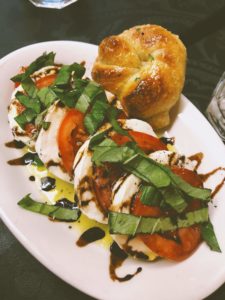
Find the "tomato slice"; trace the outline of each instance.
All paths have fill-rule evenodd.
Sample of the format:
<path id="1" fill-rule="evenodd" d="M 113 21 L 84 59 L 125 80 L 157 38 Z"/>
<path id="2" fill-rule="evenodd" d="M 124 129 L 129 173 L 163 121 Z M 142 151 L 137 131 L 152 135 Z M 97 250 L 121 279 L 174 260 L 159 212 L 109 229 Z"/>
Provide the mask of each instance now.
<path id="1" fill-rule="evenodd" d="M 200 229 L 198 225 L 186 228 L 182 228 L 172 232 L 163 235 L 159 234 L 139 234 L 138 237 L 154 252 L 160 256 L 170 260 L 179 261 L 186 259 L 198 246 L 201 240 L 201 236 Z M 141 216 L 156 217 L 162 216 L 164 214 L 159 207 L 147 206 L 141 203 L 140 198 L 140 194 L 138 194 L 135 199 L 133 204 L 131 208 L 131 212 L 135 215 Z M 190 170 L 183 168 L 172 166 L 172 171 L 178 175 L 187 182 L 192 185 L 198 187 L 202 187 L 202 181 L 200 176 L 196 173 Z M 187 211 L 191 211 L 199 208 L 201 204 L 199 200 L 193 200 L 188 206 Z"/>
<path id="2" fill-rule="evenodd" d="M 166 145 L 162 142 L 158 138 L 141 132 L 135 131 L 130 130 L 129 132 L 128 130 L 129 135 L 133 138 L 138 145 L 143 151 L 148 152 L 162 150 L 167 150 L 167 149 Z M 115 132 L 116 133 L 113 133 L 111 137 L 113 141 L 115 141 L 118 145 L 122 145 L 132 140 L 128 137 Z"/>
<path id="3" fill-rule="evenodd" d="M 134 215 L 138 216 L 153 217 L 158 217 L 162 216 L 162 212 L 160 208 L 155 206 L 144 205 L 141 201 L 140 196 L 141 198 L 141 193 L 138 193 L 135 198 L 131 206 L 131 213 Z"/>
<path id="4" fill-rule="evenodd" d="M 37 80 L 35 84 L 38 89 L 40 89 L 46 87 L 47 87 L 53 84 L 57 76 L 57 74 L 52 74 L 50 75 L 49 75 L 42 77 L 41 78 Z"/>
<path id="5" fill-rule="evenodd" d="M 178 242 L 174 240 L 167 238 L 159 234 L 143 234 L 139 236 L 146 245 L 154 252 L 160 256 L 174 261 L 181 261 L 185 259 L 190 256 L 193 251 L 197 248 L 201 240 L 201 235 L 199 226 L 193 226 L 191 227 L 178 229 L 174 234 Z"/>
<path id="6" fill-rule="evenodd" d="M 94 187 L 96 198 L 102 211 L 107 215 L 108 211 L 109 208 L 111 204 L 112 186 L 115 181 L 120 177 L 122 173 L 122 169 L 119 168 L 119 167 L 112 164 L 105 164 L 104 166 L 96 167 L 94 171 L 93 185 Z"/>
<path id="7" fill-rule="evenodd" d="M 67 172 L 72 175 L 72 171 L 74 159 L 77 152 L 80 147 L 87 138 L 87 134 L 86 134 L 83 122 L 84 120 L 84 114 L 79 111 L 75 109 L 69 109 L 64 118 L 62 122 L 58 131 L 58 143 L 59 149 L 64 167 Z"/>

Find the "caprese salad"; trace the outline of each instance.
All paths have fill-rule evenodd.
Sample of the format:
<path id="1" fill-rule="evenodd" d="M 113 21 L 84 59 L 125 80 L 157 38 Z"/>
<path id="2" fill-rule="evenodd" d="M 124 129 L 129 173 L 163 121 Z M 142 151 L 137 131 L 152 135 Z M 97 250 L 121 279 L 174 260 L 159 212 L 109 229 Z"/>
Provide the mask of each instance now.
<path id="1" fill-rule="evenodd" d="M 220 250 L 209 216 L 208 206 L 211 200 L 211 190 L 203 187 L 203 182 L 196 170 L 197 161 L 188 158 L 170 149 L 163 139 L 159 139 L 149 124 L 141 120 L 126 118 L 118 103 L 107 96 L 102 87 L 93 81 L 84 77 L 85 69 L 83 64 L 74 63 L 70 65 L 55 64 L 55 54 L 51 52 L 42 55 L 28 66 L 21 68 L 21 72 L 12 78 L 15 83 L 15 89 L 12 95 L 8 110 L 9 123 L 15 140 L 23 142 L 28 147 L 28 151 L 35 152 L 41 161 L 51 173 L 63 180 L 74 184 L 76 202 L 64 205 L 57 204 L 53 205 L 34 201 L 28 194 L 17 204 L 26 209 L 44 214 L 54 219 L 64 221 L 77 221 L 81 213 L 100 223 L 108 224 L 110 233 L 115 242 L 127 253 L 132 256 L 149 260 L 158 257 L 180 262 L 190 256 L 203 240 L 215 251 Z"/>

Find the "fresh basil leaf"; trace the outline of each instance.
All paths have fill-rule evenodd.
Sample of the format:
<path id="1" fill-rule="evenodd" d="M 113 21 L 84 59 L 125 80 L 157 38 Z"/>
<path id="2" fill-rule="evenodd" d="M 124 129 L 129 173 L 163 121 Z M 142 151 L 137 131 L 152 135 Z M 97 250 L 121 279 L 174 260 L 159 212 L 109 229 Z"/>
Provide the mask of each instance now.
<path id="1" fill-rule="evenodd" d="M 54 219 L 61 221 L 77 221 L 79 218 L 80 214 L 78 209 L 70 209 L 48 204 L 38 202 L 33 200 L 30 196 L 30 194 L 28 194 L 18 202 L 18 205 L 23 208 L 30 211 L 44 215 L 48 216 Z"/>
<path id="2" fill-rule="evenodd" d="M 33 109 L 29 108 L 28 108 L 19 115 L 14 118 L 15 120 L 22 129 L 24 129 L 24 127 L 27 123 L 31 123 L 35 118 L 37 115 L 37 114 Z"/>
<path id="3" fill-rule="evenodd" d="M 54 83 L 55 86 L 60 86 L 67 85 L 69 82 L 71 78 L 71 70 L 70 65 L 63 65 L 59 71 L 57 75 L 56 79 Z"/>
<path id="4" fill-rule="evenodd" d="M 105 114 L 108 108 L 108 104 L 106 98 L 104 97 L 100 97 L 99 99 L 95 100 L 95 102 L 92 107 L 90 113 L 89 113 L 85 116 L 84 123 L 85 127 L 90 135 L 93 135 L 105 119 Z"/>
<path id="5" fill-rule="evenodd" d="M 143 233 L 145 234 L 162 233 L 175 230 L 180 228 L 189 227 L 196 224 L 200 224 L 208 221 L 208 208 L 203 208 L 192 212 L 188 212 L 182 219 L 179 217 L 175 218 L 165 217 L 156 218 L 150 217 L 141 217 L 123 213 L 117 212 L 109 212 L 109 228 L 111 234 L 121 234 L 130 235 L 134 236 L 136 234 Z"/>
<path id="6" fill-rule="evenodd" d="M 58 98 L 57 96 L 52 89 L 48 87 L 43 87 L 45 88 L 40 89 L 37 94 L 37 95 L 39 98 L 41 102 L 46 108 L 50 107 L 51 104 Z"/>
<path id="7" fill-rule="evenodd" d="M 221 250 L 216 237 L 212 223 L 209 221 L 206 223 L 201 225 L 201 232 L 203 240 L 205 241 L 210 248 L 212 250 L 217 252 L 221 252 Z"/>
<path id="8" fill-rule="evenodd" d="M 71 65 L 71 69 L 74 73 L 74 79 L 81 79 L 85 73 L 86 69 L 84 66 L 84 65 L 76 63 L 74 63 Z"/>
<path id="9" fill-rule="evenodd" d="M 29 76 L 28 79 L 27 77 L 24 81 L 23 79 L 22 86 L 24 90 L 27 94 L 29 96 L 32 98 L 36 97 L 38 90 L 35 85 L 33 81 Z"/>
<path id="10" fill-rule="evenodd" d="M 93 148 L 102 142 L 105 138 L 106 132 L 104 131 L 99 133 L 98 133 L 93 136 L 92 137 L 90 140 L 89 145 L 89 149 L 93 150 Z"/>
<path id="11" fill-rule="evenodd" d="M 54 65 L 54 63 L 55 53 L 51 52 L 47 54 L 46 52 L 45 52 L 28 66 L 25 72 L 17 75 L 11 78 L 12 81 L 15 82 L 21 82 L 23 81 L 36 71 L 46 66 Z"/>
<path id="12" fill-rule="evenodd" d="M 127 136 L 132 140 L 134 139 L 129 135 L 128 131 L 122 128 L 117 120 L 117 117 L 119 113 L 119 110 L 118 110 L 113 107 L 109 107 L 109 108 L 106 115 L 107 115 L 107 117 L 114 130 L 118 133 L 122 135 Z"/>
<path id="13" fill-rule="evenodd" d="M 25 107 L 27 108 L 31 108 L 33 110 L 38 114 L 41 112 L 41 105 L 39 100 L 35 98 L 33 99 L 26 95 L 20 92 L 17 92 L 15 96 L 18 101 Z"/>
<path id="14" fill-rule="evenodd" d="M 92 161 L 97 165 L 101 165 L 102 163 L 102 156 L 108 151 L 114 148 L 116 149 L 117 148 L 117 144 L 113 141 L 110 139 L 106 138 L 97 146 L 96 146 L 92 149 L 95 151 L 93 152 Z"/>
<path id="15" fill-rule="evenodd" d="M 200 188 L 194 187 L 182 179 L 182 178 L 175 174 L 168 168 L 164 166 L 161 167 L 164 168 L 169 175 L 173 183 L 183 192 L 187 195 L 193 198 L 194 198 L 205 201 L 210 201 L 211 194 L 211 190 L 206 188 Z"/>
<path id="16" fill-rule="evenodd" d="M 179 191 L 175 187 L 171 185 L 163 190 L 162 192 L 164 199 L 165 203 L 166 203 L 172 207 L 175 211 L 179 213 L 183 212 L 186 207 L 187 207 L 187 203 L 184 198 Z"/>
<path id="17" fill-rule="evenodd" d="M 156 187 L 150 186 L 142 186 L 141 189 L 141 195 L 140 199 L 141 201 L 144 205 L 153 206 L 159 206 L 159 204 L 163 197 L 161 193 Z"/>
<path id="18" fill-rule="evenodd" d="M 37 128 L 41 128 L 42 126 L 42 124 L 47 113 L 48 109 L 46 109 L 40 113 L 36 116 L 35 121 L 34 123 Z"/>
<path id="19" fill-rule="evenodd" d="M 135 175 L 146 182 L 151 184 L 158 188 L 166 187 L 170 185 L 171 181 L 169 175 L 160 168 L 158 166 L 153 160 L 149 161 L 148 157 L 143 156 L 139 154 L 137 154 L 124 162 L 123 166 L 125 170 Z"/>
<path id="20" fill-rule="evenodd" d="M 84 75 L 85 71 L 85 67 L 77 63 L 75 63 L 71 65 L 63 65 L 59 71 L 56 79 L 54 83 L 54 85 L 59 86 L 67 85 L 70 83 L 72 74 L 74 71 L 74 77 L 76 78 L 80 78 Z"/>
<path id="21" fill-rule="evenodd" d="M 137 155 L 124 163 L 124 168 L 138 177 L 147 182 L 150 183 L 159 188 L 168 186 L 171 182 L 175 187 L 181 191 L 186 195 L 190 197 L 204 201 L 210 201 L 211 189 L 199 188 L 195 187 L 189 184 L 180 177 L 172 172 L 169 168 L 157 162 L 146 156 L 140 155 L 142 154 L 137 154 Z"/>
<path id="22" fill-rule="evenodd" d="M 46 131 L 47 131 L 51 124 L 51 122 L 42 122 L 42 128 Z"/>
<path id="23" fill-rule="evenodd" d="M 89 82 L 85 88 L 84 88 L 83 92 L 79 98 L 75 106 L 75 108 L 82 112 L 82 113 L 86 113 L 90 105 L 93 101 L 97 95 L 103 92 L 102 88 L 96 83 L 92 81 L 89 81 Z"/>

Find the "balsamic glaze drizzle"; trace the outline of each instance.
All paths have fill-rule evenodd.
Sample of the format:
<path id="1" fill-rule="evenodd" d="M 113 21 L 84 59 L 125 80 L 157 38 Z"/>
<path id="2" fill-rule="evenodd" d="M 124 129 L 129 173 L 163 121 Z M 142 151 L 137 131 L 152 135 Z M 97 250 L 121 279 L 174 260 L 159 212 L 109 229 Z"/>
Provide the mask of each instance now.
<path id="1" fill-rule="evenodd" d="M 140 267 L 139 266 L 134 274 L 128 274 L 123 277 L 121 277 L 117 276 L 116 271 L 117 267 L 118 269 L 126 259 L 129 256 L 116 244 L 118 243 L 113 242 L 110 248 L 111 255 L 110 256 L 110 264 L 109 268 L 110 276 L 113 281 L 118 280 L 116 281 L 122 282 L 127 281 L 131 279 L 136 275 L 142 271 L 142 268 Z"/>
<path id="2" fill-rule="evenodd" d="M 76 243 L 79 247 L 83 247 L 87 245 L 103 238 L 104 238 L 105 234 L 104 230 L 98 227 L 92 227 L 85 231 L 80 237 Z"/>

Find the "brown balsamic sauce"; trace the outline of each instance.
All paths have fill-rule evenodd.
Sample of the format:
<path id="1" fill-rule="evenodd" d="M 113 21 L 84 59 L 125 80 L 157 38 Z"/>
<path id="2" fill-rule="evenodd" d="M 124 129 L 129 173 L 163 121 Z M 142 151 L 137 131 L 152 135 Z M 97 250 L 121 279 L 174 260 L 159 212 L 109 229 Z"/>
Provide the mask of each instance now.
<path id="1" fill-rule="evenodd" d="M 35 175 L 34 177 L 33 175 L 29 177 L 30 182 L 31 181 L 35 181 Z"/>
<path id="2" fill-rule="evenodd" d="M 20 141 L 12 140 L 12 141 L 5 143 L 5 146 L 9 148 L 20 149 L 24 148 L 25 146 L 25 144 L 24 143 Z"/>
<path id="3" fill-rule="evenodd" d="M 197 165 L 196 165 L 194 170 L 196 171 L 200 165 L 204 156 L 202 152 L 198 152 L 200 153 L 197 153 L 187 158 L 190 159 L 192 161 L 196 161 L 197 163 Z"/>
<path id="4" fill-rule="evenodd" d="M 55 188 L 56 186 L 56 180 L 54 178 L 47 176 L 46 177 L 42 177 L 41 180 L 41 189 L 44 191 L 49 191 Z"/>
<path id="5" fill-rule="evenodd" d="M 52 160 L 51 160 L 46 164 L 47 168 L 48 168 L 52 166 L 60 166 L 60 164 L 56 162 L 55 162 Z"/>
<path id="6" fill-rule="evenodd" d="M 203 181 L 203 182 L 207 181 L 209 177 L 213 175 L 217 172 L 221 170 L 225 170 L 225 168 L 219 167 L 217 168 L 216 168 L 209 172 L 204 174 L 199 174 Z"/>
<path id="7" fill-rule="evenodd" d="M 209 172 L 204 174 L 199 174 L 203 182 L 207 181 L 209 178 L 209 177 L 213 175 L 217 172 L 221 170 L 224 170 L 225 172 L 225 168 L 221 167 L 218 167 Z M 214 189 L 211 194 L 212 200 L 215 196 L 220 190 L 223 186 L 225 182 L 225 176 L 221 181 Z"/>
<path id="8" fill-rule="evenodd" d="M 80 237 L 76 243 L 78 247 L 83 247 L 87 245 L 103 238 L 104 238 L 105 234 L 104 230 L 98 227 L 92 227 L 85 231 Z"/>
<path id="9" fill-rule="evenodd" d="M 77 203 L 75 203 L 71 201 L 66 198 L 64 198 L 57 200 L 56 204 L 55 205 L 55 206 L 59 206 L 64 208 L 73 209 L 71 210 L 76 209 L 77 209 Z"/>
<path id="10" fill-rule="evenodd" d="M 129 256 L 121 249 L 120 249 L 118 245 L 114 242 L 113 242 L 110 248 L 111 255 L 110 256 L 110 265 L 109 269 L 110 273 L 110 276 L 113 281 L 118 280 L 116 281 L 122 282 L 127 281 L 131 279 L 136 275 L 142 271 L 142 269 L 141 267 L 137 268 L 136 272 L 133 274 L 128 274 L 123 277 L 121 277 L 117 276 L 116 271 L 116 269 L 120 267 L 126 259 Z"/>
<path id="11" fill-rule="evenodd" d="M 169 137 L 171 138 L 167 137 L 161 137 L 160 140 L 166 145 L 171 144 L 169 145 L 174 145 L 175 143 L 175 137 Z"/>
<path id="12" fill-rule="evenodd" d="M 26 165 L 30 164 L 34 161 L 36 153 L 31 153 L 29 152 L 20 157 L 12 160 L 9 160 L 7 163 L 10 165 L 18 166 L 21 165 Z"/>
<path id="13" fill-rule="evenodd" d="M 225 182 L 225 177 L 224 177 L 221 182 L 217 185 L 211 194 L 211 197 L 214 198 L 215 196 L 220 190 L 224 184 Z"/>

